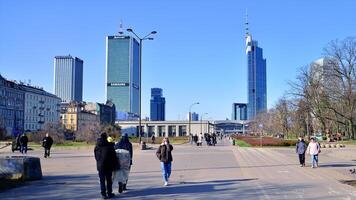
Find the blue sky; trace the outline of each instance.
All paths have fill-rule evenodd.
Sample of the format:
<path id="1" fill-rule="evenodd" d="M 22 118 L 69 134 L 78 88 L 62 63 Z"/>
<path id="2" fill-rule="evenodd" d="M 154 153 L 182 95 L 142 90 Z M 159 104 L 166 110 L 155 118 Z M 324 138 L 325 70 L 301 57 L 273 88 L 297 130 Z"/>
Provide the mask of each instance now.
<path id="1" fill-rule="evenodd" d="M 162 0 L 102 1 L 36 0 L 30 1 L 10 0 L 0 0 L 0 73 L 10 80 L 30 80 L 34 84 L 42 86 L 49 91 L 53 92 L 53 56 L 70 54 L 84 60 L 84 101 L 105 102 L 105 37 L 117 33 L 121 19 L 125 28 L 131 27 L 137 32 L 142 35 L 154 30 L 158 31 L 154 41 L 147 41 L 143 47 L 143 99 L 142 110 L 143 116 L 149 116 L 150 87 L 162 87 L 166 101 L 166 115 L 168 119 L 184 119 L 191 103 L 199 101 L 200 105 L 195 106 L 193 110 L 199 113 L 209 113 L 206 118 L 217 119 L 231 118 L 232 102 L 247 102 L 247 75 L 244 34 L 244 20 L 245 10 L 248 9 L 251 34 L 264 50 L 264 56 L 267 60 L 267 73 L 268 107 L 273 106 L 276 101 L 289 88 L 287 82 L 294 79 L 299 68 L 322 56 L 322 50 L 329 41 L 356 35 L 356 1 L 306 0 L 253 1 L 249 0 L 180 0 L 170 1 Z"/>

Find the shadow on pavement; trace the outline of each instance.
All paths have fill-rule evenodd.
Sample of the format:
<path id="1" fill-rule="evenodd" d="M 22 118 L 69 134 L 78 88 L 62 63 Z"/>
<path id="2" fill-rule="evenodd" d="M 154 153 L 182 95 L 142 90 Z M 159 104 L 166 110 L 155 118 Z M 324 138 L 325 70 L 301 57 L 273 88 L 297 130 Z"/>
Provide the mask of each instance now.
<path id="1" fill-rule="evenodd" d="M 348 163 L 344 164 L 346 163 L 330 163 L 326 164 L 320 164 L 319 167 L 329 168 L 340 167 L 352 167 L 356 166 L 356 164 L 352 164 Z"/>
<path id="2" fill-rule="evenodd" d="M 161 187 L 147 188 L 136 190 L 131 190 L 127 193 L 119 196 L 124 197 L 151 197 L 163 195 L 169 198 L 169 196 L 174 195 L 180 196 L 183 195 L 192 195 L 204 193 L 212 193 L 217 194 L 226 191 L 234 190 L 233 186 L 241 182 L 257 180 L 258 179 L 235 179 L 233 180 L 220 180 L 201 182 L 185 182 L 185 184 L 174 184 L 167 187 Z"/>

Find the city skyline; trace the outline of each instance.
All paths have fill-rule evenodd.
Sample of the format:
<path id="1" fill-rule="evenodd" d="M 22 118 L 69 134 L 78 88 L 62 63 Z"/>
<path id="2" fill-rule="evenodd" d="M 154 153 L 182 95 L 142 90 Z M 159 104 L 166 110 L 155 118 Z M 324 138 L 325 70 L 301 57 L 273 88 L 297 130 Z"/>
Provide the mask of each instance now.
<path id="1" fill-rule="evenodd" d="M 244 52 L 244 32 L 243 21 L 246 7 L 248 8 L 252 31 L 265 51 L 265 57 L 268 61 L 267 77 L 268 95 L 267 99 L 269 109 L 288 88 L 287 81 L 294 79 L 299 68 L 321 57 L 323 47 L 331 40 L 344 38 L 353 34 L 355 30 L 353 23 L 355 16 L 349 14 L 355 6 L 355 2 L 339 3 L 318 1 L 312 2 L 303 1 L 297 2 L 279 3 L 283 9 L 276 9 L 276 3 L 259 2 L 261 3 L 247 2 L 243 3 L 231 1 L 227 3 L 209 2 L 189 2 L 185 16 L 179 16 L 180 8 L 186 7 L 187 1 L 168 3 L 160 1 L 151 4 L 138 2 L 131 5 L 121 2 L 121 14 L 113 14 L 112 9 L 100 3 L 87 3 L 83 8 L 83 15 L 79 16 L 70 10 L 80 7 L 81 2 L 75 2 L 63 18 L 51 14 L 51 10 L 57 9 L 62 11 L 68 9 L 63 3 L 49 5 L 44 1 L 32 2 L 14 6 L 12 2 L 0 1 L 0 21 L 8 31 L 0 33 L 0 72 L 6 77 L 13 80 L 26 80 L 31 79 L 34 84 L 43 86 L 49 92 L 53 87 L 51 61 L 55 55 L 64 55 L 68 53 L 79 55 L 86 63 L 84 82 L 84 100 L 91 102 L 105 102 L 105 36 L 116 34 L 121 18 L 125 27 L 136 27 L 140 33 L 155 27 L 160 32 L 155 42 L 145 45 L 143 52 L 143 90 L 142 117 L 149 116 L 149 88 L 160 86 L 165 88 L 165 97 L 171 99 L 167 106 L 167 119 L 179 119 L 187 113 L 189 105 L 193 102 L 199 101 L 200 105 L 194 108 L 197 113 L 207 112 L 211 118 L 220 119 L 231 118 L 231 102 L 247 102 L 246 89 L 246 60 Z M 156 9 L 155 14 L 148 16 L 150 8 L 161 7 L 166 9 Z M 327 14 L 334 9 L 345 10 L 332 16 Z M 220 27 L 224 27 L 223 36 L 215 37 Z M 31 41 L 24 40 L 23 35 L 31 35 Z M 90 13 L 97 12 L 104 15 L 92 17 Z M 216 9 L 217 15 L 211 16 L 212 8 Z M 41 41 L 45 45 L 41 48 L 35 48 Z M 22 54 L 23 60 L 15 59 L 18 54 Z M 319 34 L 321 29 L 328 29 L 323 35 Z M 202 8 L 198 16 L 195 11 L 198 7 Z M 210 91 L 215 91 L 218 95 L 212 96 Z M 315 9 L 321 9 L 324 11 L 315 13 Z M 22 12 L 23 16 L 17 16 L 16 12 Z M 68 25 L 68 29 L 57 29 Z M 282 16 L 289 16 L 288 21 Z M 33 11 L 39 15 L 33 16 Z M 171 26 L 173 20 L 176 26 Z M 282 70 L 284 76 L 279 76 Z M 167 19 L 160 19 L 165 15 Z M 240 78 L 235 78 L 238 73 Z M 299 14 L 303 9 L 303 15 Z"/>

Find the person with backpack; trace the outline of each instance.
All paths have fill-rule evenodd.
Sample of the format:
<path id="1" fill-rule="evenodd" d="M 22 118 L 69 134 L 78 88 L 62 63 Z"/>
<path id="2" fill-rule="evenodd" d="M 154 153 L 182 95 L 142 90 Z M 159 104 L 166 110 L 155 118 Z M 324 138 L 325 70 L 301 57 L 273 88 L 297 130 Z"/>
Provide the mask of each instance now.
<path id="1" fill-rule="evenodd" d="M 97 140 L 97 142 L 94 150 L 94 154 L 98 173 L 100 182 L 101 194 L 102 198 L 105 199 L 114 197 L 115 195 L 112 191 L 112 179 L 113 171 L 117 170 L 119 168 L 119 164 L 114 147 L 114 144 L 111 143 L 107 141 L 107 135 L 104 131 Z"/>
<path id="2" fill-rule="evenodd" d="M 169 141 L 168 137 L 165 137 L 162 142 L 158 149 L 157 148 L 156 155 L 159 160 L 160 160 L 161 164 L 162 173 L 164 182 L 164 186 L 168 186 L 169 180 L 171 174 L 171 170 L 173 158 L 172 155 L 173 147 L 169 142 Z"/>
<path id="3" fill-rule="evenodd" d="M 120 181 L 118 181 L 119 188 L 118 187 L 118 192 L 121 193 L 126 190 L 127 190 L 127 184 L 130 171 L 132 163 L 133 155 L 133 150 L 132 143 L 130 142 L 127 134 L 126 134 L 121 138 L 120 142 L 116 143 L 114 147 L 116 152 L 116 155 L 124 154 L 125 152 L 119 150 L 127 150 L 125 151 L 129 153 L 129 158 L 126 158 L 125 155 L 121 155 L 124 159 L 120 159 L 120 163 L 123 163 L 120 165 L 120 169 L 115 172 L 118 176 L 118 180 L 120 179 Z"/>
<path id="4" fill-rule="evenodd" d="M 298 154 L 299 158 L 300 166 L 303 167 L 305 166 L 305 157 L 306 147 L 306 143 L 305 143 L 303 138 L 299 137 L 298 140 L 298 142 L 296 144 L 296 153 Z"/>

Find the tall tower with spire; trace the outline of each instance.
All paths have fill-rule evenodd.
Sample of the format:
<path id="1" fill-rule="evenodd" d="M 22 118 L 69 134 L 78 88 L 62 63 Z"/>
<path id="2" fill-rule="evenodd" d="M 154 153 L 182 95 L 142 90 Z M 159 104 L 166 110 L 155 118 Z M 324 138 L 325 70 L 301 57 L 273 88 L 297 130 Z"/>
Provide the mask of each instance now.
<path id="1" fill-rule="evenodd" d="M 245 38 L 246 42 L 246 48 L 248 80 L 248 90 L 247 118 L 252 121 L 256 116 L 259 113 L 267 110 L 267 94 L 266 71 L 266 60 L 263 56 L 263 49 L 258 46 L 258 42 L 252 39 L 252 35 L 250 33 L 248 20 L 246 12 L 246 19 L 245 26 L 246 34 Z"/>

